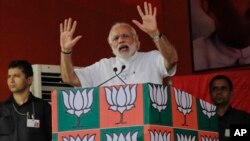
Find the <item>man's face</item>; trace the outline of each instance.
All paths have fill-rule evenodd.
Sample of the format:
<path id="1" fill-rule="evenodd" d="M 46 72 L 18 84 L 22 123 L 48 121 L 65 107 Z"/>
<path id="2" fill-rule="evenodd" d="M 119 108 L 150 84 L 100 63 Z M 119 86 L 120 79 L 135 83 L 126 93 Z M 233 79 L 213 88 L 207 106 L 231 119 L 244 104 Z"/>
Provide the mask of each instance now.
<path id="1" fill-rule="evenodd" d="M 128 59 L 129 57 L 133 56 L 133 54 L 137 51 L 139 44 L 137 40 L 132 33 L 129 27 L 125 26 L 119 26 L 115 28 L 111 31 L 111 40 L 110 45 L 115 56 L 116 56 L 120 57 L 124 59 Z"/>
<path id="2" fill-rule="evenodd" d="M 216 106 L 223 105 L 224 105 L 224 106 L 229 104 L 230 103 L 230 99 L 232 95 L 232 91 L 230 91 L 229 86 L 226 80 L 222 79 L 218 79 L 220 80 L 215 80 L 212 85 L 210 92 L 210 95 L 213 102 Z"/>
<path id="3" fill-rule="evenodd" d="M 8 71 L 8 75 L 7 82 L 9 89 L 12 93 L 21 93 L 28 89 L 29 89 L 29 87 L 32 81 L 32 77 L 30 77 L 26 78 L 25 74 L 23 73 L 22 69 L 18 68 L 10 68 Z"/>

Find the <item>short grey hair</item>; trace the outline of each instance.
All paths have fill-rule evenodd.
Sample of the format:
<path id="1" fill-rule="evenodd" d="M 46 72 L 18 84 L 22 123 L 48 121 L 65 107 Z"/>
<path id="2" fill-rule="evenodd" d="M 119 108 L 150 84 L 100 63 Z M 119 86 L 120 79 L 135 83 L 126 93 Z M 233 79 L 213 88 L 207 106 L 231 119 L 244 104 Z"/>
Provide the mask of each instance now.
<path id="1" fill-rule="evenodd" d="M 130 30 L 135 39 L 138 39 L 138 36 L 135 29 L 129 24 L 124 22 L 118 22 L 114 24 L 111 28 L 109 32 L 108 39 L 107 38 L 109 45 L 111 42 L 111 32 L 112 32 L 114 28 L 121 26 L 124 26 L 129 27 Z"/>

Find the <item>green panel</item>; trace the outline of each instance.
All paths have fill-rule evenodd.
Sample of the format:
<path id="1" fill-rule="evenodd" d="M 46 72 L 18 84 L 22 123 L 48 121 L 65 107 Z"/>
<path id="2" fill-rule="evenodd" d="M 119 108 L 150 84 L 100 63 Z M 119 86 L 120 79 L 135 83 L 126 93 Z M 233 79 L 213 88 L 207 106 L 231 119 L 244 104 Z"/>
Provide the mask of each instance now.
<path id="1" fill-rule="evenodd" d="M 217 116 L 216 115 L 212 116 L 209 120 L 208 116 L 206 116 L 206 115 L 202 113 L 202 109 L 203 110 L 200 104 L 200 103 L 199 99 L 196 100 L 197 106 L 197 114 L 198 124 L 198 128 L 199 130 L 214 131 L 218 131 L 218 125 Z"/>
<path id="2" fill-rule="evenodd" d="M 58 141 L 58 137 L 57 134 L 53 133 L 52 136 L 52 141 Z"/>
<path id="3" fill-rule="evenodd" d="M 174 128 L 174 140 L 177 141 L 178 141 L 177 133 L 181 139 L 181 135 L 183 137 L 187 137 L 188 139 L 191 138 L 190 141 L 195 138 L 196 139 L 191 141 L 198 141 L 198 132 L 193 130 L 188 130 L 180 129 L 176 128 L 175 130 Z"/>
<path id="4" fill-rule="evenodd" d="M 108 134 L 112 139 L 115 133 L 118 137 L 121 136 L 126 137 L 126 134 L 127 136 L 130 131 L 130 136 L 134 135 L 137 131 L 137 141 L 142 141 L 144 140 L 143 127 L 144 126 L 136 126 L 132 127 L 118 128 L 102 129 L 101 132 L 101 141 L 107 141 L 106 133 L 107 134 Z"/>
<path id="5" fill-rule="evenodd" d="M 149 84 L 143 84 L 144 102 L 144 124 L 160 125 L 167 126 L 172 126 L 172 106 L 170 92 L 170 87 L 168 87 L 167 92 L 167 107 L 163 110 L 160 112 L 155 108 L 151 105 L 153 104 L 150 98 L 149 85 L 153 86 L 154 85 L 158 87 L 161 85 Z"/>
<path id="6" fill-rule="evenodd" d="M 95 88 L 93 94 L 93 102 L 91 106 L 91 110 L 90 111 L 86 113 L 81 115 L 79 118 L 75 115 L 72 115 L 68 113 L 66 108 L 63 102 L 63 98 L 62 91 L 58 91 L 58 108 L 59 106 L 58 113 L 58 130 L 61 131 L 69 131 L 74 130 L 89 129 L 98 128 L 100 127 L 99 116 L 100 118 L 99 111 L 99 89 L 97 88 Z M 75 93 L 79 90 L 81 92 L 85 89 L 72 89 L 70 90 L 73 91 Z M 87 89 L 87 91 L 88 93 L 90 89 Z M 66 92 L 69 92 L 69 90 L 66 90 Z"/>

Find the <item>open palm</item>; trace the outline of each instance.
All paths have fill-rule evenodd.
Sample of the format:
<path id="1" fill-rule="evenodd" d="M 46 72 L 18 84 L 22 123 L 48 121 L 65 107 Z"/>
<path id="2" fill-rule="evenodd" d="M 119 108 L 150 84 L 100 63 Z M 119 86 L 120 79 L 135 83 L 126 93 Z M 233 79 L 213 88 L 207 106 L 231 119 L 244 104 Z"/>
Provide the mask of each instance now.
<path id="1" fill-rule="evenodd" d="M 155 34 L 157 32 L 158 32 L 156 17 L 157 10 L 155 6 L 153 10 L 152 7 L 151 3 L 144 2 L 144 13 L 139 5 L 138 7 L 137 5 L 137 8 L 138 12 L 142 19 L 142 23 L 138 22 L 140 21 L 134 20 L 133 19 L 133 23 L 135 23 L 141 30 L 145 32 L 151 36 Z"/>
<path id="2" fill-rule="evenodd" d="M 74 21 L 72 26 L 71 22 L 72 24 L 72 22 L 71 18 L 67 19 L 66 18 L 63 25 L 61 22 L 60 27 L 60 41 L 61 49 L 69 51 L 71 51 L 73 47 L 81 37 L 80 35 L 74 38 L 73 39 L 73 35 L 75 31 L 77 23 L 78 22 Z"/>

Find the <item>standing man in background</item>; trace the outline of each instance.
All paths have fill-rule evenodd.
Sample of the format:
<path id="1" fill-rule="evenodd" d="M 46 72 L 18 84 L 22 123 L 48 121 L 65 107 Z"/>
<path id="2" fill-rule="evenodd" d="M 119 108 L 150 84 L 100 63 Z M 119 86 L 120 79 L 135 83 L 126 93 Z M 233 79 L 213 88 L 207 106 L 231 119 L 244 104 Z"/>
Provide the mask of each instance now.
<path id="1" fill-rule="evenodd" d="M 211 99 L 213 103 L 216 107 L 216 112 L 218 116 L 219 141 L 229 141 L 231 135 L 230 134 L 230 125 L 235 124 L 244 124 L 242 125 L 249 124 L 250 126 L 250 114 L 231 107 L 230 102 L 233 95 L 233 85 L 231 81 L 227 76 L 223 75 L 218 75 L 214 77 L 210 80 L 209 86 L 209 90 Z"/>
<path id="2" fill-rule="evenodd" d="M 8 74 L 7 83 L 10 90 L 12 94 L 6 102 L 4 102 L 0 108 L 0 141 L 51 141 L 52 137 L 51 110 L 51 107 L 49 103 L 41 99 L 34 97 L 30 91 L 30 87 L 32 83 L 33 76 L 33 72 L 32 67 L 30 63 L 24 60 L 18 60 L 16 61 L 12 61 L 9 65 L 8 70 Z"/>
<path id="3" fill-rule="evenodd" d="M 90 87 L 94 87 L 104 85 L 119 85 L 124 84 L 147 83 L 149 82 L 158 84 L 162 84 L 163 78 L 169 76 L 173 76 L 176 71 L 176 65 L 178 60 L 178 56 L 175 48 L 159 30 L 157 26 L 156 15 L 157 11 L 156 7 L 152 8 L 151 3 L 144 2 L 144 13 L 139 6 L 136 7 L 142 19 L 142 23 L 136 20 L 131 21 L 151 37 L 155 45 L 158 50 L 147 52 L 138 52 L 140 46 L 140 42 L 137 34 L 134 28 L 127 23 L 117 23 L 112 26 L 108 38 L 108 42 L 112 50 L 115 57 L 101 59 L 100 61 L 84 68 L 74 69 L 72 58 L 72 52 L 75 45 L 82 36 L 73 37 L 77 23 L 75 20 L 73 23 L 71 18 L 65 19 L 64 23 L 60 23 L 60 34 L 61 56 L 61 74 L 64 82 L 73 86 Z"/>

